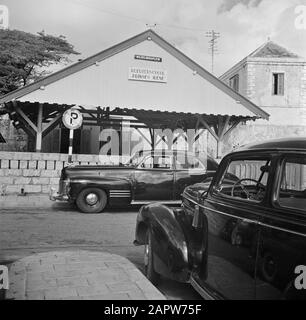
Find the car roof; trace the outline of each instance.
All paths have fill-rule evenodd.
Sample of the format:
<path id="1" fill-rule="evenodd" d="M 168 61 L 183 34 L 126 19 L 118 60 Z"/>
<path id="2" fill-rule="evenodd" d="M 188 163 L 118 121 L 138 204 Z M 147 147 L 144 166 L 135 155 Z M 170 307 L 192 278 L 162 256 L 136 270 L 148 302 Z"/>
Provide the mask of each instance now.
<path id="1" fill-rule="evenodd" d="M 273 150 L 294 151 L 306 151 L 306 137 L 302 137 L 300 138 L 289 138 L 277 139 L 267 140 L 262 142 L 249 144 L 240 147 L 233 151 L 236 152 L 251 150 Z"/>

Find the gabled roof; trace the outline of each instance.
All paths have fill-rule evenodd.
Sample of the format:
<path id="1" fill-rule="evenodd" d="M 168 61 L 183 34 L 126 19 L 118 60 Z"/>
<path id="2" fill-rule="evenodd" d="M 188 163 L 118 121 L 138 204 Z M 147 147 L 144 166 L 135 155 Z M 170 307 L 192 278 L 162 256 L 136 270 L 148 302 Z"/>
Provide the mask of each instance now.
<path id="1" fill-rule="evenodd" d="M 300 63 L 305 64 L 306 60 L 302 57 L 294 53 L 270 40 L 269 40 L 245 57 L 235 64 L 220 76 L 219 79 L 223 80 L 230 74 L 235 70 L 239 69 L 245 64 L 250 61 L 253 61 L 253 59 L 260 59 L 260 61 L 265 61 L 265 59 L 273 58 L 278 60 L 280 63 L 282 58 L 286 60 L 287 63 L 289 58 L 295 63 Z"/>
<path id="2" fill-rule="evenodd" d="M 285 48 L 279 45 L 274 42 L 269 40 L 250 54 L 248 57 L 261 58 L 298 58 L 300 57 L 296 54 L 291 52 Z"/>
<path id="3" fill-rule="evenodd" d="M 261 118 L 268 119 L 269 114 L 257 106 L 249 100 L 235 91 L 184 54 L 158 35 L 154 31 L 150 29 L 116 45 L 94 55 L 54 73 L 48 76 L 26 86 L 16 90 L 0 98 L 0 103 L 5 103 L 10 101 L 17 100 L 39 89 L 80 71 L 112 56 L 118 53 L 149 39 L 155 43 L 197 74 L 204 79 L 239 103 L 245 108 L 250 111 L 255 118 Z"/>

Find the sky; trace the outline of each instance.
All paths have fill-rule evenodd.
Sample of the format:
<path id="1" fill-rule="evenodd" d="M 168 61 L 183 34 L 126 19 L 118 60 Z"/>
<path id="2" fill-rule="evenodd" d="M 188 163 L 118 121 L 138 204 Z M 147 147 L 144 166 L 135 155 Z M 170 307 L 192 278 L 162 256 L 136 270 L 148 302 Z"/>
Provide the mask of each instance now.
<path id="1" fill-rule="evenodd" d="M 44 30 L 47 34 L 58 35 L 64 35 L 81 55 L 74 59 L 84 58 L 101 51 L 115 44 L 125 40 L 151 27 L 156 32 L 173 45 L 211 72 L 211 57 L 209 51 L 209 39 L 205 33 L 212 30 L 220 33 L 217 46 L 218 52 L 215 58 L 214 70 L 216 76 L 220 75 L 269 39 L 306 58 L 306 16 L 304 20 L 305 28 L 300 29 L 296 28 L 295 21 L 298 15 L 295 10 L 298 5 L 306 5 L 306 0 L 168 0 L 39 0 L 0 0 L 0 5 L 6 5 L 9 10 L 9 28 L 35 33 Z"/>

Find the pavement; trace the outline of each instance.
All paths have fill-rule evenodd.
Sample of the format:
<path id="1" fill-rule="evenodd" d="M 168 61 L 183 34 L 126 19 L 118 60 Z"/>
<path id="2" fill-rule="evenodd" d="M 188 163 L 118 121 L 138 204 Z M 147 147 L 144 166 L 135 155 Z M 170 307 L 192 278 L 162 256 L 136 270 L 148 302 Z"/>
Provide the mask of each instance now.
<path id="1" fill-rule="evenodd" d="M 97 252 L 82 250 L 73 251 L 69 250 L 67 251 L 55 251 L 40 253 L 28 256 L 17 261 L 9 266 L 9 276 L 10 288 L 6 291 L 5 299 L 24 300 L 164 300 L 165 298 L 156 287 L 154 287 L 136 267 L 133 263 L 121 256 L 105 252 Z"/>
<path id="2" fill-rule="evenodd" d="M 48 194 L 30 194 L 28 193 L 23 195 L 19 194 L 3 195 L 0 194 L 0 209 L 34 208 L 56 209 L 61 208 L 67 208 L 71 205 L 66 202 L 55 202 L 50 200 Z"/>
<path id="3" fill-rule="evenodd" d="M 0 264 L 9 266 L 20 261 L 39 254 L 51 252 L 75 252 L 80 250 L 95 254 L 111 254 L 127 260 L 133 264 L 134 268 L 142 274 L 144 268 L 143 263 L 143 246 L 133 246 L 136 219 L 139 207 L 107 208 L 102 214 L 84 214 L 78 211 L 74 206 L 64 202 L 53 202 L 43 195 L 28 195 L 26 196 L 0 196 Z M 164 278 L 157 286 L 158 290 L 169 300 L 193 300 L 201 298 L 190 285 L 176 282 Z M 0 300 L 4 297 L 0 289 Z M 15 276 L 11 273 L 11 278 Z"/>
<path id="4" fill-rule="evenodd" d="M 130 213 L 126 214 L 126 208 L 110 214 L 86 215 L 80 213 L 68 203 L 50 201 L 47 195 L 29 195 L 24 196 L 16 195 L 0 196 L 0 227 L 1 231 L 0 240 L 0 260 L 9 266 L 9 278 L 10 288 L 5 293 L 5 299 L 27 300 L 72 299 L 82 300 L 86 299 L 113 300 L 142 300 L 165 299 L 164 295 L 155 287 L 147 279 L 135 264 L 127 258 L 131 257 L 134 262 L 139 265 L 138 260 L 134 258 L 137 248 L 133 248 L 132 241 L 134 234 L 135 219 L 130 217 Z M 114 245 L 120 254 L 123 249 L 129 253 L 120 255 L 109 252 Z M 32 254 L 29 248 L 39 248 L 45 251 Z M 12 254 L 17 250 L 23 252 L 16 260 Z M 118 231 L 114 233 L 114 224 Z M 137 212 L 131 214 L 136 217 Z"/>

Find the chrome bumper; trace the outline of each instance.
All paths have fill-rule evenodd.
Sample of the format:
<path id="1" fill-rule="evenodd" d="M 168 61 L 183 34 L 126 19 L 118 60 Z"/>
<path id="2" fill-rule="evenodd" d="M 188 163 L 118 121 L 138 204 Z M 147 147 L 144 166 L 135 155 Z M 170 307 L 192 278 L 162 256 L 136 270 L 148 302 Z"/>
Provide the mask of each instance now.
<path id="1" fill-rule="evenodd" d="M 68 201 L 69 199 L 68 195 L 59 194 L 56 190 L 55 188 L 51 188 L 49 194 L 49 199 L 52 201 L 57 201 L 55 200 L 64 201 Z"/>

